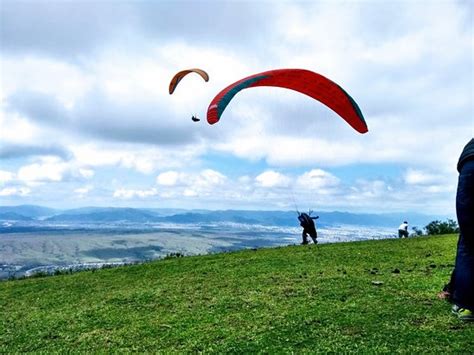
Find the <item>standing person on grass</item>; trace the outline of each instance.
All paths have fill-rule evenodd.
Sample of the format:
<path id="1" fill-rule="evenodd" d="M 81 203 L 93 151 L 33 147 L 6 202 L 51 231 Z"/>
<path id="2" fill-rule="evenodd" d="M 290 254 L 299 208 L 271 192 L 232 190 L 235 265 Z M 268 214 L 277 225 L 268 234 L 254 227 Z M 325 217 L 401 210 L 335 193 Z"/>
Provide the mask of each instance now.
<path id="1" fill-rule="evenodd" d="M 467 321 L 474 321 L 474 137 L 465 147 L 458 161 L 457 168 L 459 175 L 456 199 L 456 210 L 460 233 L 458 241 L 454 272 L 452 276 L 452 302 L 454 303 L 452 307 L 452 312 L 462 320 Z"/>
<path id="2" fill-rule="evenodd" d="M 409 222 L 405 221 L 398 227 L 398 237 L 401 238 L 408 238 L 408 223 Z"/>

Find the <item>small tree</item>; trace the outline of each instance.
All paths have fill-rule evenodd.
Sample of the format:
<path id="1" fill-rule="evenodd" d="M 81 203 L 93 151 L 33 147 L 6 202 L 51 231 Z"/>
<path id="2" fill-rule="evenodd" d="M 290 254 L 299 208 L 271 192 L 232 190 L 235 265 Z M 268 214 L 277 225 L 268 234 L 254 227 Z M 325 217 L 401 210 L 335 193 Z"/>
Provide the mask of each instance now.
<path id="1" fill-rule="evenodd" d="M 447 219 L 447 221 L 443 222 L 436 220 L 429 223 L 425 228 L 426 231 L 428 235 L 454 234 L 459 233 L 459 228 L 457 222 L 451 219 Z"/>
<path id="2" fill-rule="evenodd" d="M 412 227 L 412 229 L 414 233 L 413 235 L 415 236 L 419 236 L 423 235 L 423 231 L 416 226 Z"/>

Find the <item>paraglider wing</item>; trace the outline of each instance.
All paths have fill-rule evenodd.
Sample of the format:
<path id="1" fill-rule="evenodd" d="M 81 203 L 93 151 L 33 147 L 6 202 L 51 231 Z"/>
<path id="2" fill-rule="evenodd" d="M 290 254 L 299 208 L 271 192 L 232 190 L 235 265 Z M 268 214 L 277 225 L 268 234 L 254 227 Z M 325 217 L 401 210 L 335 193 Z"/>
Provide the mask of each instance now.
<path id="1" fill-rule="evenodd" d="M 190 69 L 179 71 L 181 72 L 176 73 L 170 82 L 169 87 L 169 94 L 172 94 L 181 80 L 187 75 L 194 72 L 195 73 L 199 74 L 206 82 L 209 81 L 209 76 L 204 70 L 196 68 L 192 69 Z"/>
<path id="2" fill-rule="evenodd" d="M 217 94 L 208 107 L 207 118 L 209 124 L 214 124 L 218 122 L 225 109 L 234 96 L 243 89 L 262 86 L 270 86 L 291 89 L 309 96 L 319 101 L 327 106 L 334 111 L 340 116 L 352 127 L 360 133 L 366 133 L 368 129 L 362 113 L 359 107 L 349 94 L 337 84 L 325 77 L 321 75 L 308 70 L 300 69 L 277 69 L 253 75 L 240 80 L 230 85 Z"/>

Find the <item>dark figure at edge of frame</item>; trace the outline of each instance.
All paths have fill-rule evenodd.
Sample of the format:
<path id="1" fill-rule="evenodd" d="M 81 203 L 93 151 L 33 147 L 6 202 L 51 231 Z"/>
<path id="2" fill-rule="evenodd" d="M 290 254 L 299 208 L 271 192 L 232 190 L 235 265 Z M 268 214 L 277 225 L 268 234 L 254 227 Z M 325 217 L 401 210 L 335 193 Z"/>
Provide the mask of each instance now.
<path id="1" fill-rule="evenodd" d="M 474 321 L 474 137 L 465 147 L 459 159 L 457 167 L 459 174 L 458 184 L 456 198 L 456 210 L 460 233 L 457 246 L 457 250 L 454 269 L 451 281 L 447 286 L 452 289 L 451 299 L 454 304 L 451 311 L 458 316 L 460 320 L 469 321 Z"/>
<path id="2" fill-rule="evenodd" d="M 303 213 L 299 214 L 298 219 L 300 222 L 300 226 L 303 227 L 302 238 L 302 243 L 303 245 L 308 244 L 308 235 L 310 236 L 314 243 L 315 244 L 317 244 L 317 233 L 315 224 L 314 220 L 319 218 L 319 216 L 313 217 L 306 213 Z"/>

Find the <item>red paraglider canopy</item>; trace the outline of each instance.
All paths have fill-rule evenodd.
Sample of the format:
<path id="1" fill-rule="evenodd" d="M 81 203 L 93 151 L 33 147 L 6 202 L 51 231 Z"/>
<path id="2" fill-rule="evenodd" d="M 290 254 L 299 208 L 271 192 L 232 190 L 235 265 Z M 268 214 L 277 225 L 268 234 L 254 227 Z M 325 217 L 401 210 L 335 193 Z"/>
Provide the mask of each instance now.
<path id="1" fill-rule="evenodd" d="M 352 127 L 360 133 L 366 133 L 368 129 L 362 113 L 359 107 L 349 94 L 337 84 L 325 77 L 321 75 L 308 70 L 300 69 L 277 69 L 253 75 L 240 80 L 230 85 L 221 91 L 210 103 L 207 113 L 207 119 L 210 124 L 216 124 L 220 119 L 222 114 L 229 103 L 238 92 L 244 89 L 262 86 L 270 86 L 291 89 L 309 96 L 319 101 L 329 107 L 345 120 Z"/>

